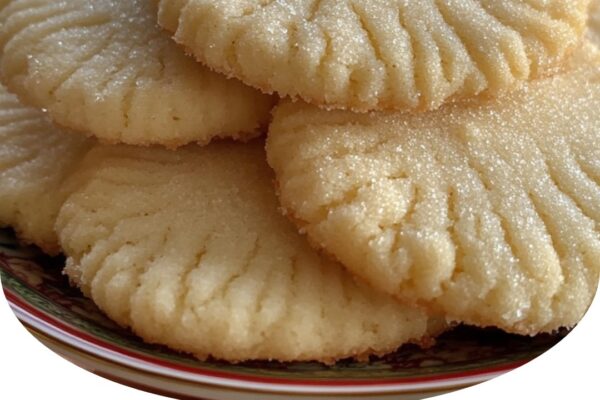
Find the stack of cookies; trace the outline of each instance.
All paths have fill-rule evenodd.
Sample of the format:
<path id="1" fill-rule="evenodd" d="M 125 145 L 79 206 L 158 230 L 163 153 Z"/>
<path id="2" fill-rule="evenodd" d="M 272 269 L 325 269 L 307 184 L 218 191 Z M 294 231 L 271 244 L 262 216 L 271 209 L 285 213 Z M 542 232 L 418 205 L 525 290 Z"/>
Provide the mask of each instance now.
<path id="1" fill-rule="evenodd" d="M 0 89 L 0 223 L 14 228 L 21 239 L 51 254 L 64 253 L 69 280 L 120 325 L 130 328 L 147 342 L 167 345 L 175 350 L 235 362 L 255 359 L 334 362 L 342 358 L 389 354 L 408 342 L 427 346 L 437 335 L 461 323 L 530 336 L 576 325 L 588 309 L 600 280 L 600 0 L 474 0 L 403 1 L 299 0 L 0 0 L 0 76 L 6 88 Z"/>

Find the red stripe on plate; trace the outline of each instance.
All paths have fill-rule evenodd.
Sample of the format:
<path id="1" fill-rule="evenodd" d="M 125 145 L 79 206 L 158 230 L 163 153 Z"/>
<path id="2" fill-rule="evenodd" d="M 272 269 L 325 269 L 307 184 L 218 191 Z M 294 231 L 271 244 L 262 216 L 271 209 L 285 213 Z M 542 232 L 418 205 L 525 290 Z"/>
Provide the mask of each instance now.
<path id="1" fill-rule="evenodd" d="M 8 301 L 21 308 L 27 312 L 58 329 L 68 333 L 82 340 L 107 350 L 129 357 L 165 368 L 199 375 L 245 382 L 280 385 L 298 385 L 332 387 L 342 387 L 353 386 L 368 387 L 372 386 L 413 384 L 462 379 L 495 374 L 507 373 L 529 362 L 528 360 L 505 364 L 501 366 L 473 371 L 450 373 L 433 376 L 414 378 L 394 378 L 382 380 L 329 380 L 325 381 L 304 379 L 293 380 L 286 378 L 271 378 L 245 375 L 227 372 L 207 370 L 199 367 L 191 367 L 177 364 L 127 350 L 90 335 L 55 318 L 33 307 L 4 287 L 4 292 Z"/>

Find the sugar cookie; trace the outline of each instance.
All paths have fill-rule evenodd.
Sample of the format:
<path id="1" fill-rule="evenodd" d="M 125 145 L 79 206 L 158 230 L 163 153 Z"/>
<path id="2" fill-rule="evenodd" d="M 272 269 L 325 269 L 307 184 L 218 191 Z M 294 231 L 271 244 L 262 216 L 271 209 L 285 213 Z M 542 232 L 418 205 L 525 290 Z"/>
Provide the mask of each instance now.
<path id="1" fill-rule="evenodd" d="M 159 23 L 174 34 L 175 40 L 185 46 L 201 61 L 216 70 L 238 78 L 264 91 L 297 97 L 318 105 L 362 111 L 377 109 L 395 109 L 399 110 L 434 109 L 451 100 L 470 97 L 482 93 L 495 95 L 530 79 L 555 72 L 579 44 L 584 34 L 589 0 L 432 0 L 410 1 L 375 0 L 286 0 L 274 1 L 252 0 L 159 0 Z"/>
<path id="2" fill-rule="evenodd" d="M 379 114 L 361 115 L 344 112 L 326 112 L 310 105 L 285 103 L 276 110 L 268 144 L 268 160 L 276 172 L 283 206 L 315 244 L 325 249 L 356 274 L 368 280 L 375 287 L 409 301 L 417 301 L 460 321 L 483 326 L 493 325 L 515 333 L 534 334 L 576 324 L 590 305 L 598 284 L 600 265 L 600 55 L 590 44 L 574 59 L 575 68 L 564 75 L 529 83 L 525 89 L 489 102 L 473 101 L 422 114 Z"/>
<path id="3" fill-rule="evenodd" d="M 272 99 L 238 82 L 213 73 L 190 58 L 157 26 L 155 5 L 150 0 L 62 0 L 14 0 L 0 2 L 0 44 L 1 56 L 0 71 L 5 84 L 27 103 L 47 109 L 52 118 L 60 125 L 95 136 L 107 142 L 121 142 L 140 145 L 157 144 L 176 146 L 192 142 L 206 143 L 216 137 L 250 138 L 259 134 L 259 128 L 269 122 Z"/>
<path id="4" fill-rule="evenodd" d="M 36 244 L 49 253 L 59 253 L 58 240 L 53 228 L 58 211 L 67 194 L 66 189 L 62 187 L 64 178 L 72 171 L 91 145 L 91 141 L 80 136 L 61 132 L 52 126 L 44 115 L 37 110 L 22 106 L 14 95 L 10 94 L 0 85 L 0 225 L 11 225 L 23 241 Z"/>
<path id="5" fill-rule="evenodd" d="M 272 185 L 272 174 L 266 163 L 262 142 L 244 145 L 225 142 L 203 147 L 180 148 L 177 152 L 121 146 L 97 147 L 89 153 L 80 172 L 71 178 L 75 186 L 82 188 L 70 197 L 61 211 L 57 227 L 68 261 L 67 273 L 109 316 L 150 342 L 163 344 L 204 358 L 209 355 L 230 361 L 257 359 L 332 361 L 344 357 L 390 352 L 408 341 L 417 341 L 440 330 L 439 322 L 430 320 L 423 312 L 398 304 L 391 298 L 354 281 L 347 271 L 317 254 L 278 211 L 277 201 Z"/>

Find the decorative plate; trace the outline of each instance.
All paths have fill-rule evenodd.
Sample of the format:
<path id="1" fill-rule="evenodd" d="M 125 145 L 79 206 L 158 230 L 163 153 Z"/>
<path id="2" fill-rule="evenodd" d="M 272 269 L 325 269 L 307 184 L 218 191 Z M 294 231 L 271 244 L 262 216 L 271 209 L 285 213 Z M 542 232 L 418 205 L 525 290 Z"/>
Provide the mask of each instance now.
<path id="1" fill-rule="evenodd" d="M 292 397 L 355 397 L 409 399 L 421 399 L 477 384 L 512 370 L 535 358 L 557 344 L 566 334 L 544 335 L 532 338 L 509 335 L 498 331 L 459 327 L 439 338 L 435 346 L 425 350 L 412 346 L 405 346 L 394 354 L 365 363 L 347 360 L 330 367 L 315 363 L 295 363 L 255 362 L 233 365 L 216 361 L 201 362 L 187 355 L 174 352 L 159 346 L 148 345 L 110 321 L 87 299 L 77 290 L 70 288 L 61 271 L 64 260 L 45 257 L 35 249 L 20 246 L 9 231 L 0 229 L 0 272 L 5 295 L 18 318 L 33 335 L 57 353 L 76 364 L 97 374 L 121 383 L 151 392 L 177 398 L 238 399 L 284 399 Z"/>

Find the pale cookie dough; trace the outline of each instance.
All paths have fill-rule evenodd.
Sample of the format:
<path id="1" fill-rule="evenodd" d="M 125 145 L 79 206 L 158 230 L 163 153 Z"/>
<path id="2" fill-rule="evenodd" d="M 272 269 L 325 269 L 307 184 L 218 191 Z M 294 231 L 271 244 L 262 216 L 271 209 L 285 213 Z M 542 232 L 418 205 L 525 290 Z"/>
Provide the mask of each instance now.
<path id="1" fill-rule="evenodd" d="M 225 142 L 202 148 L 195 147 L 183 148 L 176 152 L 120 146 L 96 147 L 87 157 L 81 170 L 71 178 L 71 184 L 82 188 L 70 197 L 62 209 L 56 226 L 68 259 L 66 272 L 76 284 L 119 324 L 129 327 L 148 342 L 163 344 L 204 358 L 210 356 L 234 362 L 251 359 L 274 359 L 282 361 L 313 360 L 328 362 L 347 357 L 387 353 L 408 342 L 418 342 L 441 331 L 440 321 L 431 320 L 421 311 L 398 304 L 391 298 L 356 282 L 343 268 L 319 255 L 279 212 L 262 141 L 244 145 Z"/>
<path id="2" fill-rule="evenodd" d="M 363 111 L 376 109 L 419 110 L 436 108 L 448 101 L 480 94 L 495 95 L 531 79 L 556 72 L 580 42 L 584 34 L 589 0 L 422 0 L 418 1 L 374 0 L 277 0 L 157 0 L 159 4 L 159 24 L 174 33 L 175 39 L 209 67 L 239 79 L 266 92 L 276 92 L 323 106 Z"/>
<path id="3" fill-rule="evenodd" d="M 12 226 L 23 241 L 37 245 L 48 253 L 55 254 L 59 252 L 58 239 L 53 228 L 59 209 L 68 193 L 67 188 L 63 186 L 63 181 L 73 170 L 92 145 L 91 141 L 80 136 L 59 131 L 51 125 L 46 117 L 37 110 L 22 106 L 14 95 L 10 94 L 0 85 L 0 226 Z"/>
<path id="4" fill-rule="evenodd" d="M 590 44 L 574 59 L 574 69 L 566 74 L 528 84 L 524 90 L 489 102 L 474 101 L 423 114 L 382 114 L 358 115 L 345 112 L 326 112 L 310 105 L 285 103 L 276 110 L 268 144 L 268 160 L 276 172 L 283 206 L 316 245 L 327 250 L 357 275 L 367 279 L 375 288 L 444 313 L 451 319 L 482 326 L 493 325 L 514 333 L 533 334 L 573 326 L 582 318 L 592 300 L 598 284 L 600 263 L 600 55 Z"/>
<path id="5" fill-rule="evenodd" d="M 238 82 L 213 73 L 190 58 L 157 26 L 155 4 L 149 0 L 5 0 L 0 2 L 0 73 L 4 83 L 27 103 L 46 109 L 54 120 L 60 125 L 95 136 L 107 142 L 121 142 L 138 145 L 159 144 L 172 147 L 192 142 L 206 143 L 216 137 L 250 138 L 258 135 L 261 128 L 269 122 L 272 99 Z"/>

